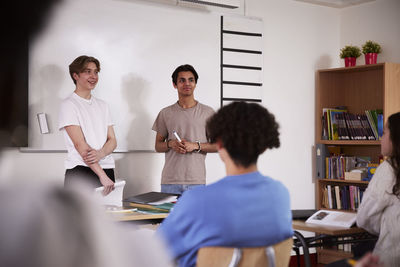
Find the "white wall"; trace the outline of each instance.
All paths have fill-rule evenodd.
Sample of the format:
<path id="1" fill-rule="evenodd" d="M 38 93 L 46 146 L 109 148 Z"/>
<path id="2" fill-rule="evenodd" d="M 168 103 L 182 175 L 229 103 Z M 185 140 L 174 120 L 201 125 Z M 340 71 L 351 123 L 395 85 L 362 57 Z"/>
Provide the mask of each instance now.
<path id="1" fill-rule="evenodd" d="M 246 16 L 262 17 L 264 24 L 264 81 L 263 104 L 276 115 L 281 127 L 281 147 L 263 154 L 259 160 L 259 168 L 263 173 L 281 181 L 290 189 L 292 209 L 313 208 L 315 203 L 314 196 L 315 187 L 313 180 L 312 148 L 314 141 L 314 113 L 315 69 L 337 67 L 342 65 L 338 55 L 341 45 L 348 30 L 341 27 L 341 19 L 346 22 L 348 17 L 354 17 L 350 13 L 358 14 L 358 10 L 363 10 L 371 5 L 367 4 L 342 10 L 319 6 L 288 0 L 247 0 L 244 10 Z M 63 165 L 64 153 L 22 153 L 15 149 L 2 151 L 0 158 L 0 182 L 9 182 L 13 180 L 28 179 L 40 182 L 52 180 L 62 183 L 64 170 Z M 164 161 L 164 155 L 155 153 L 115 153 L 117 177 L 127 179 L 126 196 L 151 190 L 159 190 L 160 176 Z M 225 170 L 217 154 L 209 154 L 206 161 L 207 167 L 207 183 L 214 182 L 224 175 Z M 381 38 L 385 50 L 398 44 L 399 38 L 394 39 L 385 36 Z M 379 8 L 381 4 L 388 10 L 399 5 L 396 0 L 375 3 Z M 393 28 L 387 35 L 397 35 L 399 30 Z M 379 13 L 380 19 L 387 18 L 387 13 Z M 397 17 L 391 12 L 392 22 Z M 390 60 L 400 62 L 398 53 L 397 59 Z"/>
<path id="2" fill-rule="evenodd" d="M 368 3 L 358 6 L 345 9 L 341 12 L 341 27 L 340 43 L 341 47 L 351 44 L 361 47 L 366 41 L 371 40 L 378 42 L 382 47 L 382 53 L 378 55 L 378 62 L 391 62 L 400 63 L 400 51 L 399 47 L 400 39 L 400 1 L 396 0 L 376 0 L 378 1 Z M 361 65 L 365 64 L 364 54 L 361 57 L 357 59 L 357 65 Z M 344 67 L 344 61 L 342 64 Z"/>
<path id="3" fill-rule="evenodd" d="M 292 209 L 313 208 L 315 204 L 314 196 L 315 188 L 312 177 L 312 148 L 314 141 L 314 106 L 315 70 L 319 68 L 327 68 L 337 66 L 338 61 L 335 55 L 339 46 L 339 10 L 292 1 L 261 1 L 253 0 L 247 2 L 247 15 L 261 17 L 264 21 L 264 90 L 263 103 L 270 111 L 274 113 L 281 127 L 281 146 L 278 150 L 267 151 L 259 160 L 259 167 L 262 172 L 283 182 L 289 189 L 291 196 Z"/>

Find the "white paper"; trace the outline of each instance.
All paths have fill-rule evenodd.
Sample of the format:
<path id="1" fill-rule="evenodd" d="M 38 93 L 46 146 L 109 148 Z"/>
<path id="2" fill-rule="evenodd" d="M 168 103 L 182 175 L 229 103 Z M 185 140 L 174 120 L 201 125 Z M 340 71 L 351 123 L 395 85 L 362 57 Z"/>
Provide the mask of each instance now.
<path id="1" fill-rule="evenodd" d="M 99 187 L 95 189 L 95 196 L 102 206 L 103 205 L 108 205 L 121 207 L 122 206 L 123 192 L 124 187 L 126 183 L 125 180 L 116 180 L 115 184 L 114 185 L 114 190 L 104 197 L 102 194 L 103 189 L 104 191 L 104 187 Z"/>

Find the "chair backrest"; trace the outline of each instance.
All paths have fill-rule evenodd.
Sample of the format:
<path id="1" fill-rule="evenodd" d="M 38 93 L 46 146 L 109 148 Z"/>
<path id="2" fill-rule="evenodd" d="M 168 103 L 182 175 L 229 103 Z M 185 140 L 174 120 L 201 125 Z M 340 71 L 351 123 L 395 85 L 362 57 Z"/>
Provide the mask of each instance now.
<path id="1" fill-rule="evenodd" d="M 293 238 L 289 238 L 274 245 L 267 247 L 241 248 L 223 247 L 204 247 L 199 249 L 197 256 L 197 267 L 249 267 L 247 266 L 256 267 L 287 267 L 289 264 L 291 252 L 293 245 Z"/>

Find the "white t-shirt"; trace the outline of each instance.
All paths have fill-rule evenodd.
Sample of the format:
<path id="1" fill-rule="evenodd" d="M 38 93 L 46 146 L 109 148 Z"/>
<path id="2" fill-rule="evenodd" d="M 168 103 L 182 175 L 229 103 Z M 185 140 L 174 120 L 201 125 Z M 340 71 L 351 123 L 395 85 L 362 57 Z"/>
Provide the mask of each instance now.
<path id="1" fill-rule="evenodd" d="M 101 149 L 107 140 L 108 127 L 113 125 L 108 106 L 105 102 L 93 96 L 88 100 L 81 97 L 74 93 L 62 101 L 59 116 L 59 130 L 64 131 L 64 137 L 68 152 L 68 155 L 65 164 L 65 169 L 71 169 L 78 165 L 87 166 L 84 162 L 78 151 L 76 150 L 72 141 L 64 127 L 72 125 L 76 125 L 81 127 L 86 143 L 95 150 Z M 104 169 L 115 168 L 115 163 L 111 153 L 99 161 L 99 165 Z"/>

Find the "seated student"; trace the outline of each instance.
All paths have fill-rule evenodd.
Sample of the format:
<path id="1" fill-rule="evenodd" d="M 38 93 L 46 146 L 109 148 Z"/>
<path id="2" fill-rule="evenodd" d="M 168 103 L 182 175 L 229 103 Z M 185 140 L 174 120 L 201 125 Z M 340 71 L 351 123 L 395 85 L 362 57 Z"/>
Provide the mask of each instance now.
<path id="1" fill-rule="evenodd" d="M 0 186 L 0 266 L 61 267 L 94 267 L 159 266 L 172 266 L 162 243 L 148 230 L 137 230 L 128 225 L 113 223 L 105 216 L 105 212 L 89 198 L 87 192 L 82 190 L 83 184 L 80 185 L 80 191 L 58 186 L 28 183 Z M 148 256 L 154 254 L 158 257 Z"/>
<path id="2" fill-rule="evenodd" d="M 363 196 L 362 201 L 357 213 L 357 225 L 363 228 L 372 234 L 379 236 L 378 240 L 373 251 L 374 254 L 379 255 L 385 266 L 400 266 L 400 225 L 399 221 L 400 215 L 400 112 L 390 115 L 385 125 L 381 143 L 381 154 L 387 158 L 377 169 Z"/>
<path id="3" fill-rule="evenodd" d="M 195 266 L 197 253 L 200 248 L 210 246 L 249 247 L 267 246 L 285 240 L 293 235 L 289 193 L 286 187 L 280 182 L 264 175 L 257 171 L 257 158 L 268 148 L 280 147 L 278 127 L 273 115 L 260 105 L 241 102 L 234 102 L 222 108 L 207 121 L 207 131 L 211 142 L 217 144 L 219 154 L 226 167 L 227 176 L 217 182 L 207 186 L 193 189 L 184 193 L 170 214 L 159 227 L 158 232 L 166 242 L 169 247 L 173 257 L 178 260 L 180 266 Z"/>

